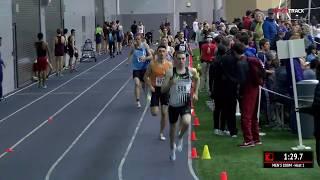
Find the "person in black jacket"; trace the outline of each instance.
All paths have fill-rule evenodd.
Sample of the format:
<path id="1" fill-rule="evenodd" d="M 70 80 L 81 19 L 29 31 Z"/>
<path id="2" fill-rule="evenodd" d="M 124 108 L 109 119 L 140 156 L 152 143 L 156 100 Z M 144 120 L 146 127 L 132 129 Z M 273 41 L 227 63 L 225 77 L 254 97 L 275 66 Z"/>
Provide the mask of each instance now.
<path id="1" fill-rule="evenodd" d="M 210 86 L 210 93 L 211 97 L 214 101 L 215 105 L 213 114 L 214 134 L 219 135 L 223 135 L 226 129 L 226 119 L 221 117 L 222 113 L 222 105 L 224 100 L 222 97 L 224 89 L 223 87 L 222 78 L 222 62 L 221 60 L 228 50 L 228 48 L 221 44 L 219 45 L 218 46 L 218 50 L 216 55 L 216 59 L 210 66 L 209 76 L 211 81 L 209 82 Z"/>
<path id="2" fill-rule="evenodd" d="M 314 133 L 316 141 L 316 148 L 317 162 L 320 167 L 320 111 L 319 113 L 320 107 L 320 65 L 318 64 L 316 72 L 317 76 L 317 80 L 319 80 L 319 81 L 316 87 L 315 91 L 313 104 L 312 106 L 314 114 Z"/>
<path id="3" fill-rule="evenodd" d="M 319 113 L 320 107 L 320 65 L 318 65 L 316 70 L 317 80 L 319 80 L 319 81 L 315 89 L 314 98 L 313 103 L 311 107 L 301 107 L 299 108 L 299 112 L 306 113 L 313 115 L 314 119 L 314 134 L 316 141 L 316 158 L 318 166 L 320 166 L 320 111 Z"/>

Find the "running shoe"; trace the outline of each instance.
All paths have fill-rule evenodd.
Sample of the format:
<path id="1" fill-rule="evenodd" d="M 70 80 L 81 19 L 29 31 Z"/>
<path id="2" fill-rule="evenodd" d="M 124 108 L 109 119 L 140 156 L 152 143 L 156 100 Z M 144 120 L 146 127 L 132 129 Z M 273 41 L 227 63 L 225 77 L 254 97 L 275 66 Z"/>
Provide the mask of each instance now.
<path id="1" fill-rule="evenodd" d="M 137 104 L 137 108 L 141 108 L 141 104 L 140 101 L 137 101 L 136 104 Z"/>
<path id="2" fill-rule="evenodd" d="M 224 135 L 223 131 L 222 131 L 218 129 L 214 129 L 214 134 L 217 135 L 221 136 Z"/>
<path id="3" fill-rule="evenodd" d="M 177 149 L 179 152 L 182 152 L 183 148 L 183 138 L 182 138 L 178 140 L 178 144 Z"/>
<path id="4" fill-rule="evenodd" d="M 161 141 L 165 141 L 166 139 L 166 137 L 162 134 L 164 133 L 160 133 L 160 137 L 159 137 Z"/>
<path id="5" fill-rule="evenodd" d="M 225 135 L 230 136 L 230 131 L 224 130 L 223 133 Z"/>
<path id="6" fill-rule="evenodd" d="M 174 143 L 174 147 L 172 151 L 171 149 L 171 152 L 170 157 L 169 157 L 171 161 L 175 161 L 176 159 L 176 154 L 175 153 L 176 149 L 176 145 Z"/>
<path id="7" fill-rule="evenodd" d="M 239 145 L 239 147 L 245 148 L 250 147 L 254 147 L 255 145 L 255 143 L 253 142 L 246 142 L 248 143 L 245 142 Z"/>
<path id="8" fill-rule="evenodd" d="M 151 101 L 151 92 L 147 90 L 147 101 Z"/>

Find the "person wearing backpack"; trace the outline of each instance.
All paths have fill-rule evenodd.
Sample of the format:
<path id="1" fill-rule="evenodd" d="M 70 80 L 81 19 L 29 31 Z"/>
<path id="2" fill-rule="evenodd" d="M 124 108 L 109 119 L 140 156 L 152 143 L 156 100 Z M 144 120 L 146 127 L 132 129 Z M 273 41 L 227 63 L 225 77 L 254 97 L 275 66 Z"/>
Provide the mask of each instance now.
<path id="1" fill-rule="evenodd" d="M 115 44 L 116 46 L 116 34 L 115 30 L 110 29 L 110 30 L 108 34 L 109 51 L 110 57 L 113 58 L 116 56 L 114 54 L 116 50 Z"/>
<path id="2" fill-rule="evenodd" d="M 262 64 L 258 58 L 254 57 L 247 57 L 246 59 L 249 68 L 248 72 L 247 77 L 244 83 L 240 85 L 240 97 L 239 104 L 240 102 L 241 120 L 241 127 L 243 134 L 244 142 L 238 146 L 241 147 L 252 147 L 256 145 L 261 145 L 262 143 L 259 136 L 259 124 L 257 115 L 258 107 L 259 86 L 263 85 L 264 79 L 264 75 L 265 73 Z"/>

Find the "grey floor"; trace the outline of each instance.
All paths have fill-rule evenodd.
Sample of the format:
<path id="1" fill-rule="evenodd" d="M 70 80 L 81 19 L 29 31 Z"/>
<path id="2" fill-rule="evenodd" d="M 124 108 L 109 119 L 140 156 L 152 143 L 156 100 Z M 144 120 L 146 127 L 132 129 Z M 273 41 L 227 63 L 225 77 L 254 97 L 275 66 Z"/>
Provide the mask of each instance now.
<path id="1" fill-rule="evenodd" d="M 163 142 L 158 140 L 159 122 L 159 117 L 152 117 L 149 110 L 144 114 L 146 103 L 142 97 L 143 106 L 140 110 L 136 108 L 133 96 L 133 83 L 131 79 L 131 69 L 124 61 L 128 52 L 126 50 L 123 54 L 110 59 L 106 56 L 99 57 L 98 62 L 84 62 L 79 65 L 79 72 L 72 73 L 66 72 L 63 77 L 51 77 L 48 82 L 48 89 L 39 89 L 35 84 L 7 98 L 5 102 L 0 102 L 0 180 L 103 180 L 118 180 L 120 173 L 125 180 L 186 180 L 193 179 L 188 166 L 188 147 L 187 136 L 184 142 L 184 151 L 178 154 L 175 162 L 169 161 L 169 140 Z M 141 123 L 129 152 L 125 155 L 130 142 L 139 122 Z M 12 148 L 13 152 L 6 152 L 7 148 Z M 168 138 L 168 126 L 165 134 Z M 51 115 L 53 120 L 47 121 Z M 123 165 L 120 171 L 121 159 Z"/>

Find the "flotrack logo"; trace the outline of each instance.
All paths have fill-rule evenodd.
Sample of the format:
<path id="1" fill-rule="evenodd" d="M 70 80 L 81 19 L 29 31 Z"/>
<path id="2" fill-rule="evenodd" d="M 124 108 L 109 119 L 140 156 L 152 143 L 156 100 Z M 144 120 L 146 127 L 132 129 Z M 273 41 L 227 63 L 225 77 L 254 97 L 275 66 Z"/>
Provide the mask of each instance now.
<path id="1" fill-rule="evenodd" d="M 274 8 L 273 11 L 275 13 L 296 13 L 303 14 L 304 13 L 304 9 L 295 9 L 281 8 Z"/>
<path id="2" fill-rule="evenodd" d="M 273 11 L 273 13 L 277 14 L 277 18 L 279 18 L 279 15 L 282 14 L 286 14 L 286 15 L 290 20 L 291 18 L 290 14 L 292 13 L 295 14 L 304 14 L 305 10 L 306 9 L 296 9 L 280 8 L 274 8 Z"/>

